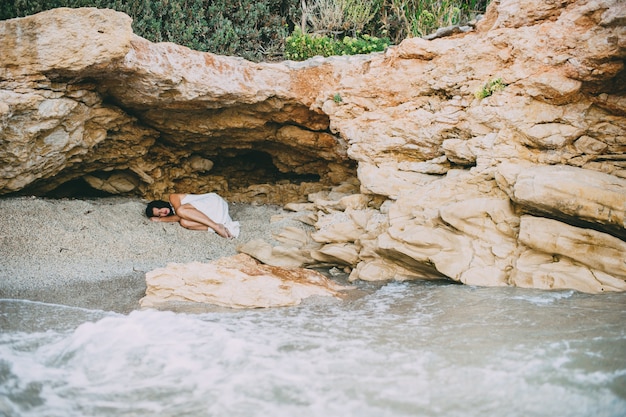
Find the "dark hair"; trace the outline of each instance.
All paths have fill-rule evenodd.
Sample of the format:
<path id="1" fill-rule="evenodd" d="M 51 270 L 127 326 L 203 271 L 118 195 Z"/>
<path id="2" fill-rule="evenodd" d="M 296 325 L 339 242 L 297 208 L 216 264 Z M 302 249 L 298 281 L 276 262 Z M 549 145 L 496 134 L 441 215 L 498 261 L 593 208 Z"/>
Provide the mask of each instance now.
<path id="1" fill-rule="evenodd" d="M 154 217 L 153 209 L 156 208 L 160 209 L 161 208 L 169 208 L 171 212 L 167 215 L 170 216 L 174 215 L 174 211 L 173 208 L 170 203 L 167 202 L 162 200 L 157 200 L 149 202 L 146 208 L 145 213 L 148 218 Z"/>

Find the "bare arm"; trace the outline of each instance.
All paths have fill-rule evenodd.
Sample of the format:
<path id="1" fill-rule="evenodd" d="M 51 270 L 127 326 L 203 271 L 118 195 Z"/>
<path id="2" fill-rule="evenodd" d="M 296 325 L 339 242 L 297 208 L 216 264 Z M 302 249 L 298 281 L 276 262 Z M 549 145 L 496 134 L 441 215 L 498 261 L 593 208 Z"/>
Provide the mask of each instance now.
<path id="1" fill-rule="evenodd" d="M 181 201 L 188 195 L 186 194 L 171 194 L 169 197 L 170 204 L 173 206 L 175 211 L 178 212 L 180 205 L 181 207 Z"/>
<path id="2" fill-rule="evenodd" d="M 177 215 L 171 215 L 173 216 L 159 217 L 151 217 L 150 220 L 156 222 L 179 222 L 181 218 Z"/>

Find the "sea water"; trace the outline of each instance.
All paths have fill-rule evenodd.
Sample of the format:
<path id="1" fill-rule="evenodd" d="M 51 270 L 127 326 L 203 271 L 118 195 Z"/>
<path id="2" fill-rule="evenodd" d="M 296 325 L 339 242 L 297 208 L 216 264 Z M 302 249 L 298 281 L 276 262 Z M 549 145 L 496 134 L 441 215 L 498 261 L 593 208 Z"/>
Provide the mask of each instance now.
<path id="1" fill-rule="evenodd" d="M 543 416 L 626 417 L 626 294 L 587 295 L 571 291 L 548 292 L 510 288 L 477 288 L 446 283 L 415 282 L 380 285 L 347 300 L 316 298 L 295 307 L 238 311 L 218 310 L 199 313 L 181 313 L 147 310 L 124 314 L 18 300 L 0 299 L 0 416 L 109 416 L 273 416 L 297 417 L 470 416 Z"/>

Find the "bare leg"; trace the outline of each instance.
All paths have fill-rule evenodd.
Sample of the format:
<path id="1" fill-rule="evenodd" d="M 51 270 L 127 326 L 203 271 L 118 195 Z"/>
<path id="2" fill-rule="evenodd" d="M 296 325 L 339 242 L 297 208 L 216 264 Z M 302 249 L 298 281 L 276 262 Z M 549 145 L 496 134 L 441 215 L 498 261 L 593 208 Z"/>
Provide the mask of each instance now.
<path id="1" fill-rule="evenodd" d="M 179 222 L 181 226 L 190 230 L 198 230 L 205 231 L 209 229 L 209 227 L 203 224 L 195 222 L 195 221 L 184 219 L 181 218 Z"/>
<path id="2" fill-rule="evenodd" d="M 233 237 L 223 224 L 216 223 L 203 213 L 198 210 L 190 204 L 184 204 L 179 207 L 176 213 L 181 217 L 181 226 L 194 230 L 207 230 L 202 226 L 213 229 L 217 234 L 225 238 L 229 238 Z"/>

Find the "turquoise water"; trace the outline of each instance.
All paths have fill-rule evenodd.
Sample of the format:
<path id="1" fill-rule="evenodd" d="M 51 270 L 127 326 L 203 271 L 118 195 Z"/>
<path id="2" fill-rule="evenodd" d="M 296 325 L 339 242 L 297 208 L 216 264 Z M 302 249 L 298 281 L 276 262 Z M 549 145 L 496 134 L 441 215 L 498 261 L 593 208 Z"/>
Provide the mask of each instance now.
<path id="1" fill-rule="evenodd" d="M 296 307 L 267 310 L 229 311 L 223 310 L 194 314 L 142 310 L 123 314 L 19 300 L 0 300 L 0 416 L 247 416 L 377 416 L 596 416 L 626 417 L 626 294 L 585 295 L 572 291 L 546 292 L 508 288 L 476 288 L 446 283 L 396 283 L 366 288 L 360 296 L 346 301 L 318 298 Z"/>

